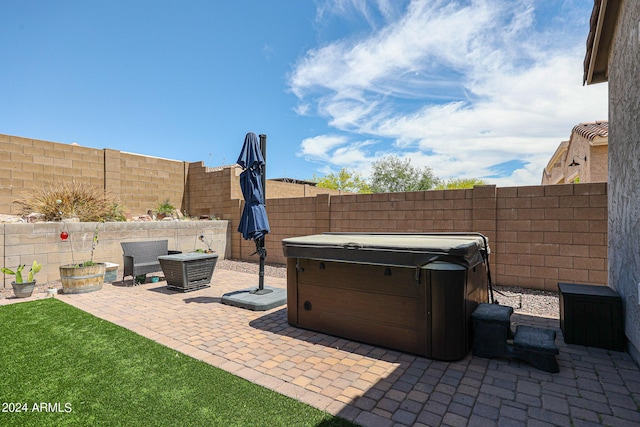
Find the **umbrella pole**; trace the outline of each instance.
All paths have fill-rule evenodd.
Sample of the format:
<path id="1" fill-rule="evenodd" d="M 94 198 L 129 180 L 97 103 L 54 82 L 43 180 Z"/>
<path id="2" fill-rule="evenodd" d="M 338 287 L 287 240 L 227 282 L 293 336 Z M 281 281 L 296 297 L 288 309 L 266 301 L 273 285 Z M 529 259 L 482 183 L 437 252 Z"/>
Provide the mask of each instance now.
<path id="1" fill-rule="evenodd" d="M 261 256 L 260 255 L 259 275 L 259 285 L 258 290 L 260 291 L 264 291 L 264 277 L 265 261 L 265 257 Z"/>
<path id="2" fill-rule="evenodd" d="M 287 289 L 266 287 L 264 285 L 266 251 L 265 244 L 265 236 L 269 231 L 268 220 L 265 209 L 266 191 L 266 142 L 267 136 L 263 134 L 259 135 L 259 140 L 255 133 L 250 132 L 245 135 L 245 141 L 237 163 L 245 170 L 240 175 L 241 190 L 245 199 L 245 206 L 237 229 L 245 239 L 253 239 L 256 246 L 256 253 L 260 255 L 259 288 L 252 287 L 244 291 L 225 293 L 221 299 L 221 303 L 259 311 L 264 311 L 287 303 Z M 257 174 L 262 173 L 259 181 Z"/>
<path id="3" fill-rule="evenodd" d="M 264 290 L 264 276 L 266 252 L 264 240 L 264 236 L 256 241 L 256 248 L 260 256 L 259 271 L 259 286 L 257 292 L 259 294 L 263 294 L 271 292 L 270 290 Z M 261 153 L 265 162 L 261 168 L 261 172 L 263 199 L 264 204 L 266 207 L 266 146 L 267 138 L 266 134 L 260 134 L 259 136 Z"/>
<path id="4" fill-rule="evenodd" d="M 263 201 L 266 207 L 266 149 L 267 135 L 263 134 L 260 134 L 259 137 L 261 153 L 263 157 L 265 163 L 261 167 L 261 181 L 263 193 Z"/>
<path id="5" fill-rule="evenodd" d="M 264 289 L 264 282 L 265 272 L 264 274 L 265 266 L 266 250 L 264 246 L 264 236 L 255 240 L 256 250 L 260 257 L 259 272 L 259 284 L 258 288 L 249 293 L 260 295 L 268 294 L 274 291 L 271 289 Z"/>
<path id="6" fill-rule="evenodd" d="M 264 246 L 264 236 L 255 241 L 256 243 L 256 250 L 260 256 L 259 273 L 259 284 L 258 289 L 254 292 L 257 294 L 266 294 L 272 292 L 270 289 L 264 289 L 264 282 L 265 272 L 264 274 L 265 266 L 266 250 Z"/>

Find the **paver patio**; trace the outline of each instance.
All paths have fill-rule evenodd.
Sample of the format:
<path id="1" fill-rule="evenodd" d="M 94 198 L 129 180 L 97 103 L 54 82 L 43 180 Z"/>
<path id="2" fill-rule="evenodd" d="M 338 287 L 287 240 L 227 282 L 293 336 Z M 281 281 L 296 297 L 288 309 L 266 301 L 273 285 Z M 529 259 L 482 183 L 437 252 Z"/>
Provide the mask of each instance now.
<path id="1" fill-rule="evenodd" d="M 560 374 L 551 374 L 537 370 L 522 362 L 500 358 L 488 360 L 469 356 L 458 362 L 441 362 L 288 326 L 285 305 L 262 313 L 220 304 L 220 298 L 224 293 L 247 288 L 257 283 L 258 276 L 216 268 L 210 288 L 188 293 L 180 293 L 166 289 L 166 282 L 150 283 L 130 288 L 119 282 L 108 284 L 99 292 L 73 295 L 57 295 L 59 299 L 181 352 L 254 382 L 364 426 L 424 425 L 479 426 L 539 426 L 640 425 L 640 370 L 628 354 L 564 343 L 558 320 L 515 313 L 512 318 L 516 323 L 555 329 L 558 336 Z M 265 285 L 286 288 L 284 279 L 265 277 Z M 12 301 L 0 299 L 0 306 Z"/>

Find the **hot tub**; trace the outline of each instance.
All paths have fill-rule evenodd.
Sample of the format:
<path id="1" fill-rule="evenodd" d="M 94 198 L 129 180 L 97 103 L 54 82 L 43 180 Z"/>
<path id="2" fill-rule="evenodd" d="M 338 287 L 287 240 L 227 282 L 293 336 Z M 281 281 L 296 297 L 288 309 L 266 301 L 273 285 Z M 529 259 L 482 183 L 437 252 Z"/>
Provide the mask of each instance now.
<path id="1" fill-rule="evenodd" d="M 471 314 L 478 304 L 488 300 L 487 263 L 489 248 L 486 238 L 478 233 L 460 234 L 381 234 L 359 233 L 326 233 L 285 239 L 282 244 L 287 263 L 287 299 L 288 321 L 291 325 L 371 344 L 420 355 L 428 358 L 447 361 L 463 359 L 469 352 L 471 347 Z"/>

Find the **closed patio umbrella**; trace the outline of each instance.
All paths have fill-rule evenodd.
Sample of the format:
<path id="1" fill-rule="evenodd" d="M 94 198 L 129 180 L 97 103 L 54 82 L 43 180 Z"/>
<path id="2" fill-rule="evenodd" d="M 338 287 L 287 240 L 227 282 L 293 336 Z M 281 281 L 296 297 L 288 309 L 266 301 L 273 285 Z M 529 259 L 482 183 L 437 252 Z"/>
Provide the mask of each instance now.
<path id="1" fill-rule="evenodd" d="M 270 230 L 268 219 L 264 203 L 265 195 L 264 189 L 265 185 L 265 173 L 266 135 L 260 135 L 260 141 L 255 133 L 250 132 L 246 134 L 243 146 L 237 162 L 244 170 L 240 176 L 240 184 L 245 202 L 238 229 L 245 240 L 254 240 L 256 245 L 256 252 L 260 257 L 260 265 L 259 288 L 254 292 L 259 293 L 267 293 L 272 291 L 264 289 L 264 264 L 266 256 L 264 241 L 265 236 Z"/>

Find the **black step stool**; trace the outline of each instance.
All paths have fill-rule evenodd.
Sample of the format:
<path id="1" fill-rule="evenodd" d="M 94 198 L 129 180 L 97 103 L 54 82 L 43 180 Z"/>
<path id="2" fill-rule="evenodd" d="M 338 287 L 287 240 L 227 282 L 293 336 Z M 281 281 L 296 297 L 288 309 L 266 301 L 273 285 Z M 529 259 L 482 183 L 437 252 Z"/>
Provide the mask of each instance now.
<path id="1" fill-rule="evenodd" d="M 473 355 L 484 358 L 489 358 L 503 356 L 508 350 L 508 344 L 507 340 L 512 339 L 514 335 L 511 330 L 510 323 L 510 317 L 514 311 L 512 307 L 494 304 L 480 303 L 471 316 L 475 332 L 472 349 Z"/>
<path id="2" fill-rule="evenodd" d="M 556 332 L 549 330 L 519 324 L 514 335 L 511 329 L 510 318 L 514 310 L 510 307 L 496 304 L 480 303 L 471 316 L 474 328 L 474 337 L 472 351 L 473 355 L 481 358 L 504 357 L 514 357 L 522 360 L 541 370 L 552 373 L 559 373 L 559 367 L 555 358 L 559 351 L 555 343 Z"/>
<path id="3" fill-rule="evenodd" d="M 555 373 L 559 372 L 559 368 L 555 356 L 559 354 L 559 350 L 555 343 L 556 332 L 551 330 L 538 328 L 524 325 L 520 325 L 516 328 L 516 332 L 513 340 L 512 355 L 515 357 L 525 361 L 537 368 L 546 372 Z"/>

